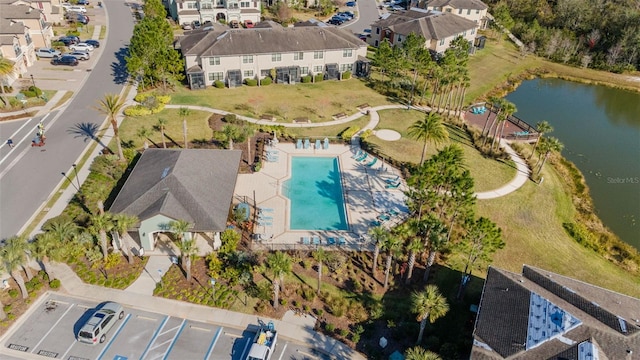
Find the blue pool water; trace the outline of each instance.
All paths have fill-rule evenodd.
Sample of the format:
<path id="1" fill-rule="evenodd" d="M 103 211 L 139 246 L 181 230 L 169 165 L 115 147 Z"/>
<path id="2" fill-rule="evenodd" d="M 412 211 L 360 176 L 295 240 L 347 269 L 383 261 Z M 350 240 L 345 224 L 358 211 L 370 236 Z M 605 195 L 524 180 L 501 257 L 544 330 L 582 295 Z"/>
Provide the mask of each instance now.
<path id="1" fill-rule="evenodd" d="M 283 184 L 284 193 L 290 200 L 291 205 L 290 212 L 290 229 L 295 230 L 347 230 L 348 226 L 345 211 L 338 158 L 318 157 L 292 157 L 291 178 Z"/>

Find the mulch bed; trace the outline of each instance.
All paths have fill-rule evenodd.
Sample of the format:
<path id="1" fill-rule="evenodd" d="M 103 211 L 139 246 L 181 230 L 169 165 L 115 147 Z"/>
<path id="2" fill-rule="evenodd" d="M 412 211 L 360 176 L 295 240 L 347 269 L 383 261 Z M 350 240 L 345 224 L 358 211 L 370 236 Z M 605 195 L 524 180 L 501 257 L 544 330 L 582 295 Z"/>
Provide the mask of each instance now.
<path id="1" fill-rule="evenodd" d="M 36 285 L 29 293 L 29 297 L 23 300 L 18 285 L 13 278 L 8 278 L 8 288 L 0 291 L 0 299 L 8 318 L 0 322 L 0 336 L 2 336 L 15 321 L 17 319 L 26 312 L 33 302 L 36 299 L 45 292 L 50 290 L 49 282 L 44 271 L 37 272 L 33 270 L 34 279 L 39 279 L 40 285 Z M 26 283 L 26 277 L 24 273 L 22 275 Z M 17 290 L 17 296 L 12 296 L 9 294 L 15 294 Z"/>

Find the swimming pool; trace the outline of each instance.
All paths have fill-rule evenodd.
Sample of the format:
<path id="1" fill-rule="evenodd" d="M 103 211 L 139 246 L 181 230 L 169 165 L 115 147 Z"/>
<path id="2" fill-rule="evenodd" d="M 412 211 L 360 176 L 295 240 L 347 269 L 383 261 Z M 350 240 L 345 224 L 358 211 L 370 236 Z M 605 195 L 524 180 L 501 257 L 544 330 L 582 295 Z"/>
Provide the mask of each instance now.
<path id="1" fill-rule="evenodd" d="M 324 157 L 298 157 L 292 157 L 291 178 L 283 183 L 284 194 L 290 199 L 290 229 L 295 230 L 348 230 L 340 173 L 338 158 Z"/>

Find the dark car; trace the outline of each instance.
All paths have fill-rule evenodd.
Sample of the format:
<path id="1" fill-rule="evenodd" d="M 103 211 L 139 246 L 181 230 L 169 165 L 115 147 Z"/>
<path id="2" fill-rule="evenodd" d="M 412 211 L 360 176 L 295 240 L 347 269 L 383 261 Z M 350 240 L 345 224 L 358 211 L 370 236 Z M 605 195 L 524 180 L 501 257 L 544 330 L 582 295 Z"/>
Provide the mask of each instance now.
<path id="1" fill-rule="evenodd" d="M 79 38 L 75 36 L 64 36 L 58 39 L 58 41 L 62 42 L 66 46 L 67 46 L 78 43 L 80 42 Z"/>
<path id="2" fill-rule="evenodd" d="M 62 65 L 73 66 L 77 66 L 79 62 L 74 56 L 70 56 L 66 55 L 62 56 L 52 59 L 51 64 L 54 65 Z"/>
<path id="3" fill-rule="evenodd" d="M 98 40 L 94 40 L 90 39 L 83 41 L 83 42 L 92 46 L 95 48 L 99 48 L 100 46 L 100 42 Z"/>
<path id="4" fill-rule="evenodd" d="M 85 6 L 90 4 L 91 3 L 87 0 L 78 0 L 77 3 L 77 5 L 83 5 Z"/>
<path id="5" fill-rule="evenodd" d="M 345 22 L 341 19 L 337 18 L 331 18 L 327 23 L 334 25 L 341 25 Z"/>
<path id="6" fill-rule="evenodd" d="M 354 1 L 350 1 L 346 3 L 346 6 L 349 7 L 354 7 L 356 6 L 356 2 Z"/>
<path id="7" fill-rule="evenodd" d="M 345 12 L 340 12 L 336 14 L 339 16 L 347 17 L 348 19 L 352 19 L 356 16 L 355 15 L 353 12 L 347 11 L 343 11 Z"/>

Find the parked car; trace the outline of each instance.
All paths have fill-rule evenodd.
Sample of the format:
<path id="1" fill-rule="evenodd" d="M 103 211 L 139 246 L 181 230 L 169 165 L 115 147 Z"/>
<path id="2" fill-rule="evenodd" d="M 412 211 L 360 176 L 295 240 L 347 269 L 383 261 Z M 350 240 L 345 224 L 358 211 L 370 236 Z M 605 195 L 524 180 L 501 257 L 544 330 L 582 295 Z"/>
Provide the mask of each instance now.
<path id="1" fill-rule="evenodd" d="M 245 20 L 244 23 L 245 28 L 253 28 L 254 26 L 253 22 L 250 20 Z"/>
<path id="2" fill-rule="evenodd" d="M 54 65 L 62 65 L 73 66 L 77 66 L 79 62 L 74 56 L 61 56 L 54 58 L 51 60 L 51 64 Z"/>
<path id="3" fill-rule="evenodd" d="M 79 6 L 75 5 L 77 6 L 70 6 L 66 8 L 66 10 L 72 12 L 70 11 L 77 12 L 85 14 L 87 10 L 86 9 L 84 6 Z"/>
<path id="4" fill-rule="evenodd" d="M 350 1 L 346 3 L 346 6 L 349 7 L 356 7 L 356 2 L 354 1 Z"/>
<path id="5" fill-rule="evenodd" d="M 185 30 L 192 30 L 193 28 L 191 24 L 186 22 L 182 24 L 182 29 Z"/>
<path id="6" fill-rule="evenodd" d="M 124 317 L 124 311 L 122 305 L 114 302 L 105 302 L 80 329 L 77 337 L 78 341 L 91 344 L 102 343 L 106 342 L 106 335 L 116 322 Z"/>
<path id="7" fill-rule="evenodd" d="M 240 23 L 236 20 L 232 20 L 229 24 L 231 28 L 240 28 Z"/>
<path id="8" fill-rule="evenodd" d="M 61 55 L 60 51 L 50 48 L 38 48 L 36 51 L 36 55 L 40 58 L 54 58 Z"/>
<path id="9" fill-rule="evenodd" d="M 90 4 L 89 0 L 78 0 L 77 3 L 77 5 L 81 5 L 85 6 Z"/>
<path id="10" fill-rule="evenodd" d="M 65 15 L 65 19 L 70 22 L 76 22 L 81 23 L 85 25 L 89 23 L 89 17 L 80 13 L 73 12 L 69 12 Z"/>
<path id="11" fill-rule="evenodd" d="M 344 22 L 345 21 L 339 18 L 332 17 L 331 19 L 327 21 L 327 23 L 338 26 L 338 25 L 342 25 Z"/>
<path id="12" fill-rule="evenodd" d="M 84 40 L 83 43 L 85 43 L 94 47 L 94 49 L 100 47 L 100 42 L 98 40 L 88 39 L 86 40 Z"/>
<path id="13" fill-rule="evenodd" d="M 78 51 L 74 51 L 72 52 L 66 53 L 62 56 L 72 56 L 79 60 L 88 60 L 90 59 L 90 55 L 88 52 Z"/>
<path id="14" fill-rule="evenodd" d="M 79 43 L 80 41 L 78 37 L 74 36 L 64 36 L 58 39 L 58 41 L 62 42 L 66 46 L 68 46 Z"/>
<path id="15" fill-rule="evenodd" d="M 90 52 L 94 50 L 93 46 L 90 45 L 86 43 L 77 43 L 79 44 L 74 44 L 69 46 L 70 49 L 76 51 L 83 51 Z"/>
<path id="16" fill-rule="evenodd" d="M 352 18 L 344 14 L 342 14 L 340 13 L 335 15 L 332 17 L 341 19 L 345 22 L 350 21 Z"/>
<path id="17" fill-rule="evenodd" d="M 201 25 L 200 21 L 196 20 L 192 22 L 193 29 L 198 29 L 202 26 Z"/>
<path id="18" fill-rule="evenodd" d="M 72 4 L 68 3 L 62 3 L 61 5 L 63 9 L 67 10 L 69 7 L 73 6 Z"/>
<path id="19" fill-rule="evenodd" d="M 356 16 L 355 15 L 353 12 L 349 11 L 343 11 L 345 12 L 340 12 L 336 14 L 340 16 L 346 17 L 351 20 L 352 19 Z"/>
<path id="20" fill-rule="evenodd" d="M 392 5 L 390 9 L 393 11 L 401 11 L 405 10 L 405 8 L 401 6 L 397 5 Z"/>

